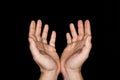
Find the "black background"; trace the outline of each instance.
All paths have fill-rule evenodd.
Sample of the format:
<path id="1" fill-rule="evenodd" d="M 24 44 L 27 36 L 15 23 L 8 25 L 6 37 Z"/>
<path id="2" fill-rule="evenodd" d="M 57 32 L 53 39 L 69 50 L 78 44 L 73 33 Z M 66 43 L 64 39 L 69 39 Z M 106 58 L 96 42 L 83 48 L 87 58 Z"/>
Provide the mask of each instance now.
<path id="1" fill-rule="evenodd" d="M 33 61 L 29 48 L 28 38 L 29 26 L 31 20 L 35 20 L 36 22 L 38 19 L 42 19 L 43 25 L 48 23 L 50 27 L 49 31 L 48 40 L 49 40 L 51 33 L 52 30 L 55 30 L 57 33 L 56 44 L 56 48 L 59 55 L 60 57 L 62 52 L 66 45 L 66 40 L 65 36 L 66 32 L 69 32 L 69 23 L 73 22 L 76 26 L 76 30 L 77 28 L 77 21 L 80 19 L 84 21 L 87 19 L 89 19 L 91 23 L 92 38 L 92 42 L 93 46 L 90 55 L 88 59 L 84 64 L 82 69 L 82 73 L 85 80 L 97 80 L 102 79 L 100 80 L 105 80 L 109 78 L 113 79 L 117 78 L 118 64 L 118 58 L 117 45 L 118 36 L 117 36 L 116 13 L 116 9 L 113 8 L 113 4 L 116 2 L 111 1 L 107 2 L 103 1 L 84 1 L 74 2 L 74 1 L 70 3 L 68 1 L 67 3 L 60 1 L 62 2 L 56 2 L 53 4 L 49 4 L 49 2 L 45 3 L 36 2 L 32 2 L 32 4 L 28 3 L 19 4 L 19 5 L 15 4 L 11 7 L 7 7 L 6 12 L 2 12 L 4 16 L 3 21 L 3 25 L 7 27 L 3 27 L 4 35 L 2 38 L 5 42 L 7 44 L 2 47 L 5 47 L 5 52 L 3 57 L 1 57 L 3 61 L 3 66 L 4 64 L 5 68 L 3 71 L 3 75 L 4 74 L 11 77 L 3 77 L 6 78 L 10 78 L 13 80 L 36 80 L 38 79 L 40 74 L 39 69 L 35 62 Z M 58 78 L 58 80 L 63 80 L 61 73 Z"/>

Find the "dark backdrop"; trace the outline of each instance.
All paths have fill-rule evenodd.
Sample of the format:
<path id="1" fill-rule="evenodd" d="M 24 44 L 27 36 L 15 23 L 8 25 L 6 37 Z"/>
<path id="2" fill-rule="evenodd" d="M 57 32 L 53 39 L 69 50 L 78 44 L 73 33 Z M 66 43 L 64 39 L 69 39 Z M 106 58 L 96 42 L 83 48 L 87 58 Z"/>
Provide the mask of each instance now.
<path id="1" fill-rule="evenodd" d="M 21 24 L 21 28 L 17 28 L 21 30 L 17 31 L 18 35 L 17 33 L 17 39 L 18 43 L 17 47 L 19 47 L 18 50 L 17 54 L 17 58 L 19 58 L 17 63 L 18 68 L 17 70 L 21 73 L 19 73 L 22 77 L 27 78 L 36 79 L 38 78 L 40 74 L 38 66 L 36 65 L 32 58 L 31 54 L 29 50 L 28 37 L 28 32 L 30 21 L 34 19 L 36 21 L 38 20 L 36 19 L 41 19 L 43 22 L 43 26 L 45 23 L 49 24 L 50 28 L 48 29 L 50 29 L 48 37 L 48 41 L 49 40 L 51 33 L 52 30 L 55 30 L 57 33 L 56 44 L 56 48 L 59 55 L 60 57 L 61 55 L 61 54 L 66 45 L 66 32 L 70 31 L 69 30 L 69 25 L 72 21 L 76 26 L 78 20 L 81 19 L 84 21 L 87 19 L 89 19 L 91 21 L 91 25 L 93 37 L 92 41 L 93 45 L 93 47 L 91 51 L 90 57 L 89 58 L 84 65 L 83 68 L 82 72 L 85 79 L 90 79 L 88 78 L 94 79 L 97 75 L 97 65 L 98 67 L 97 62 L 97 57 L 99 53 L 98 52 L 100 51 L 97 51 L 98 47 L 98 39 L 97 35 L 98 31 L 96 25 L 97 27 L 97 16 L 95 15 L 91 15 L 83 16 L 85 15 L 79 16 L 34 16 L 34 14 L 31 18 L 31 16 L 25 16 L 23 17 L 23 21 L 20 22 L 24 22 Z M 62 76 L 60 75 L 59 74 L 59 79 L 61 80 Z M 77 25 L 76 27 L 77 30 Z"/>
<path id="2" fill-rule="evenodd" d="M 51 31 L 54 30 L 57 32 L 56 44 L 56 48 L 59 55 L 60 57 L 62 52 L 66 45 L 66 40 L 65 35 L 69 30 L 69 23 L 73 22 L 76 26 L 78 20 L 80 19 L 84 21 L 87 19 L 89 19 L 91 23 L 92 37 L 92 44 L 93 46 L 88 59 L 84 64 L 82 69 L 82 73 L 85 80 L 97 80 L 102 79 L 100 80 L 105 80 L 109 78 L 114 78 L 114 80 L 117 76 L 118 66 L 118 56 L 119 58 L 117 51 L 117 38 L 116 17 L 116 11 L 113 7 L 114 2 L 112 1 L 107 2 L 103 1 L 85 1 L 81 2 L 71 2 L 71 4 L 66 3 L 62 2 L 56 2 L 57 4 L 52 5 L 52 8 L 50 4 L 48 5 L 44 3 L 43 7 L 42 3 L 36 4 L 35 3 L 29 4 L 20 4 L 19 6 L 21 7 L 16 8 L 18 5 L 14 4 L 15 6 L 8 8 L 6 13 L 5 18 L 3 18 L 4 23 L 2 23 L 8 27 L 4 27 L 3 31 L 6 30 L 6 32 L 4 32 L 4 38 L 8 46 L 7 47 L 4 45 L 7 52 L 6 51 L 4 57 L 2 57 L 4 62 L 5 68 L 3 72 L 3 74 L 11 76 L 9 77 L 3 77 L 6 78 L 10 78 L 13 80 L 36 80 L 38 79 L 40 74 L 39 69 L 35 62 L 33 60 L 29 49 L 28 36 L 29 25 L 32 19 L 33 20 L 37 21 L 39 19 L 43 20 L 43 25 L 47 23 L 50 27 L 48 38 L 48 41 L 51 34 Z M 61 73 L 58 78 L 58 80 L 63 80 Z M 77 25 L 76 28 L 77 30 Z"/>

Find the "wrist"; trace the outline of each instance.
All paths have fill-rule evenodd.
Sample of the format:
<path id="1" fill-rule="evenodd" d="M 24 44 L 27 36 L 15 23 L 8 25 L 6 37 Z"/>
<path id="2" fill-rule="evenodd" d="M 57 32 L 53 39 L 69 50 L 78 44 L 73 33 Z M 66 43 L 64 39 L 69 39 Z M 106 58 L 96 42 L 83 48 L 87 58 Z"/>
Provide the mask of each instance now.
<path id="1" fill-rule="evenodd" d="M 57 70 L 50 70 L 52 71 L 47 71 L 41 72 L 41 74 L 39 80 L 57 80 L 57 76 L 58 76 Z"/>
<path id="2" fill-rule="evenodd" d="M 68 70 L 67 68 L 65 73 L 67 74 L 63 75 L 64 76 L 64 80 L 83 80 L 82 74 L 80 69 L 73 70 L 69 69 Z"/>
<path id="3" fill-rule="evenodd" d="M 71 80 L 83 80 L 83 77 L 81 71 L 74 71 L 68 70 L 70 71 L 67 71 L 68 76 L 70 79 Z"/>

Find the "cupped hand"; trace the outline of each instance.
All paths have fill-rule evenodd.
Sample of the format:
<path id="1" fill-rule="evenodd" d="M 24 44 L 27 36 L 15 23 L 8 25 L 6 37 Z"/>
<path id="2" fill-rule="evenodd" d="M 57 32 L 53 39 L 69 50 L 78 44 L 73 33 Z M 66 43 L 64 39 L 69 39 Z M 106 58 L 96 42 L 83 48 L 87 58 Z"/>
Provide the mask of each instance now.
<path id="1" fill-rule="evenodd" d="M 42 21 L 40 20 L 38 20 L 36 25 L 35 21 L 31 21 L 29 32 L 29 37 L 30 49 L 34 60 L 38 65 L 43 73 L 45 71 L 57 70 L 58 74 L 60 71 L 60 62 L 59 57 L 56 51 L 55 46 L 56 36 L 56 32 L 54 31 L 52 32 L 51 37 L 49 43 L 47 42 L 47 38 L 49 27 L 46 23 L 43 30 L 43 32 L 41 32 L 42 30 L 41 31 L 42 27 L 41 29 L 42 25 Z"/>
<path id="2" fill-rule="evenodd" d="M 77 71 L 81 70 L 81 68 L 83 64 L 86 60 L 88 57 L 92 46 L 91 43 L 91 35 L 90 24 L 89 20 L 86 20 L 84 26 L 83 23 L 80 19 L 78 22 L 78 34 L 76 31 L 73 23 L 70 24 L 70 30 L 72 35 L 72 39 L 69 33 L 66 34 L 67 44 L 67 45 L 62 54 L 61 61 L 61 72 L 64 74 L 66 74 L 66 70 L 73 70 Z"/>

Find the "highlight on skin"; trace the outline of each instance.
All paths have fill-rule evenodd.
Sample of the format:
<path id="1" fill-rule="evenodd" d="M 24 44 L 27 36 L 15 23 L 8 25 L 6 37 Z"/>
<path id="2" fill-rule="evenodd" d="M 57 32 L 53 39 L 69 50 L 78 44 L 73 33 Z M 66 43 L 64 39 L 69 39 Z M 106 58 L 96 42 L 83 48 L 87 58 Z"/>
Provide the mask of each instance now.
<path id="1" fill-rule="evenodd" d="M 36 24 L 35 21 L 31 21 L 29 32 L 29 38 L 28 38 L 30 45 L 29 45 L 31 53 L 35 62 L 37 63 L 40 68 L 41 73 L 42 73 L 39 79 L 40 80 L 57 80 L 57 78 L 60 72 L 61 72 L 64 78 L 64 80 L 83 80 L 82 74 L 81 71 L 82 66 L 84 62 L 85 62 L 89 55 L 90 51 L 92 47 L 91 38 L 92 38 L 91 33 L 90 24 L 89 20 L 86 20 L 84 24 L 83 24 L 82 20 L 78 20 L 77 26 L 78 28 L 77 32 L 73 23 L 70 23 L 70 26 L 69 24 L 71 35 L 67 31 L 66 36 L 67 44 L 64 50 L 63 50 L 61 58 L 59 58 L 58 53 L 57 54 L 55 46 L 56 36 L 56 32 L 54 31 L 52 31 L 49 43 L 47 40 L 49 25 L 47 24 L 44 25 L 43 32 L 42 29 L 42 21 L 40 20 L 38 20 Z"/>

